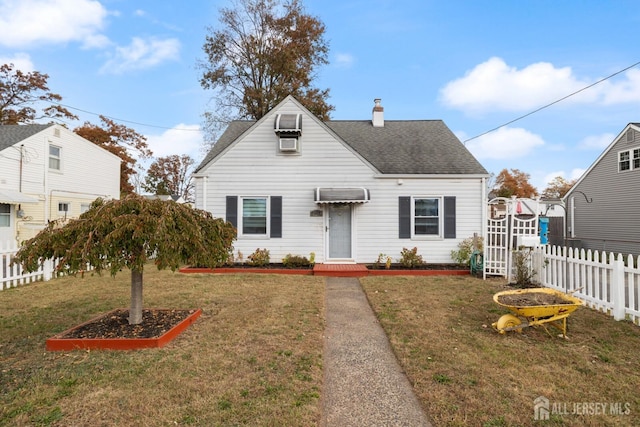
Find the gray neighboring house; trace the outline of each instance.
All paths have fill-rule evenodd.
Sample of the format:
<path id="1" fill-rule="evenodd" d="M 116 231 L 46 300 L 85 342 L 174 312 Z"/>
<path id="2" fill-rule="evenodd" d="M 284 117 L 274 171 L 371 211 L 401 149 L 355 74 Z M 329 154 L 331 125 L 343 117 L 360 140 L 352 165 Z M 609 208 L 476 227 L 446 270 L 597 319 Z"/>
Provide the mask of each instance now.
<path id="1" fill-rule="evenodd" d="M 397 261 L 403 248 L 416 247 L 427 263 L 452 263 L 450 254 L 460 241 L 475 234 L 483 235 L 486 227 L 486 180 L 489 174 L 441 120 L 385 120 L 380 100 L 375 100 L 371 120 L 321 121 L 292 97 L 288 97 L 258 121 L 233 121 L 195 171 L 195 206 L 233 223 L 239 232 L 233 248 L 245 258 L 260 248 L 269 250 L 272 262 L 279 262 L 288 254 L 310 257 L 313 251 L 317 263 L 372 263 L 383 253 Z"/>
<path id="2" fill-rule="evenodd" d="M 568 220 L 569 237 L 573 246 L 593 250 L 636 255 L 640 255 L 640 123 L 629 123 L 588 169 L 564 197 Z"/>

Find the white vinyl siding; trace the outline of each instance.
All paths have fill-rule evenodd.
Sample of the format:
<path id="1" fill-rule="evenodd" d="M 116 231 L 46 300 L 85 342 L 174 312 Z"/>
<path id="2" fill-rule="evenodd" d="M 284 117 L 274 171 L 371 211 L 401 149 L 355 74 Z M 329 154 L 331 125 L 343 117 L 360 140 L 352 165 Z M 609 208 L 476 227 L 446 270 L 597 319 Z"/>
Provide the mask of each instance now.
<path id="1" fill-rule="evenodd" d="M 24 216 L 17 224 L 14 237 L 22 241 L 32 237 L 50 221 L 59 218 L 59 203 L 67 202 L 70 206 L 66 216 L 72 218 L 79 216 L 81 203 L 88 205 L 99 197 L 106 199 L 117 199 L 120 195 L 120 159 L 111 153 L 86 140 L 69 130 L 55 124 L 19 142 L 16 147 L 21 147 L 28 160 L 23 162 L 20 170 L 20 151 L 13 148 L 3 150 L 0 154 L 0 170 L 6 179 L 5 187 L 14 191 L 18 191 L 37 200 L 39 203 L 26 203 L 21 206 Z"/>
<path id="2" fill-rule="evenodd" d="M 355 153 L 340 142 L 311 116 L 304 113 L 303 120 L 304 150 L 293 156 L 280 155 L 274 148 L 279 142 L 273 128 L 274 114 L 296 114 L 300 112 L 294 102 L 284 104 L 243 136 L 216 159 L 198 172 L 201 177 L 196 183 L 196 207 L 206 207 L 215 217 L 226 218 L 227 196 L 238 196 L 238 235 L 242 233 L 240 218 L 242 213 L 240 198 L 255 195 L 282 195 L 282 236 L 277 239 L 243 235 L 234 242 L 234 249 L 246 255 L 266 246 L 270 252 L 271 262 L 279 262 L 288 253 L 307 257 L 314 251 L 316 262 L 325 262 L 325 246 L 328 241 L 327 208 L 314 202 L 314 189 L 318 187 L 334 188 L 361 187 L 370 190 L 370 202 L 352 204 L 353 215 L 352 230 L 352 257 L 355 262 L 368 263 L 375 261 L 380 253 L 390 255 L 395 263 L 404 247 L 418 247 L 418 252 L 430 263 L 452 263 L 450 253 L 462 239 L 482 233 L 483 189 L 481 177 L 445 177 L 403 177 L 401 186 L 396 178 L 382 176 Z M 398 239 L 398 196 L 425 195 L 437 195 L 440 201 L 439 214 L 442 217 L 444 197 L 456 197 L 456 238 L 427 238 L 412 240 Z M 439 218 L 439 234 L 443 235 L 443 219 Z"/>

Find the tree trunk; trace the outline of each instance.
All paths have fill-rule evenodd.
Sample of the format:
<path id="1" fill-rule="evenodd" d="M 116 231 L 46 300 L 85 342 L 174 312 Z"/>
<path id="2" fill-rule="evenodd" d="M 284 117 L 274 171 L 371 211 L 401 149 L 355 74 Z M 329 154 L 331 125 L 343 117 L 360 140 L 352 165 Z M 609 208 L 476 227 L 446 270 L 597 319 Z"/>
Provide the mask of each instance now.
<path id="1" fill-rule="evenodd" d="M 143 292 L 143 271 L 131 270 L 131 296 L 129 316 L 129 324 L 134 325 L 142 323 Z"/>

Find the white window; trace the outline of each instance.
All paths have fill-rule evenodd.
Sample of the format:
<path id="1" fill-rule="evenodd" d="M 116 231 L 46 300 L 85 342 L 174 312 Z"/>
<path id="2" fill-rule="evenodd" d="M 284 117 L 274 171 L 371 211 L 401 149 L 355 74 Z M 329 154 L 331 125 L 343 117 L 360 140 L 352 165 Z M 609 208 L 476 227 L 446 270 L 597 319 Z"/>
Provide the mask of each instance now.
<path id="1" fill-rule="evenodd" d="M 81 214 L 89 210 L 91 205 L 86 203 L 82 203 L 80 207 L 80 212 Z"/>
<path id="2" fill-rule="evenodd" d="M 242 235 L 263 236 L 268 236 L 268 214 L 269 210 L 267 197 L 241 197 L 239 209 L 240 209 L 240 223 L 238 228 Z"/>
<path id="3" fill-rule="evenodd" d="M 57 170 L 60 171 L 61 169 L 61 148 L 57 146 L 53 145 L 49 145 L 49 169 L 53 170 Z"/>
<path id="4" fill-rule="evenodd" d="M 640 169 L 640 148 L 634 148 L 632 149 L 618 152 L 618 162 L 619 172 L 631 170 L 635 170 Z"/>
<path id="5" fill-rule="evenodd" d="M 0 204 L 0 227 L 11 227 L 10 214 L 11 209 L 9 204 Z"/>
<path id="6" fill-rule="evenodd" d="M 441 198 L 437 197 L 414 197 L 412 200 L 412 225 L 413 235 L 417 237 L 420 236 L 441 237 L 441 222 L 442 217 L 441 212 Z"/>
<path id="7" fill-rule="evenodd" d="M 59 203 L 58 204 L 58 212 L 59 216 L 62 216 L 66 218 L 70 209 L 70 204 L 67 202 L 61 202 Z"/>

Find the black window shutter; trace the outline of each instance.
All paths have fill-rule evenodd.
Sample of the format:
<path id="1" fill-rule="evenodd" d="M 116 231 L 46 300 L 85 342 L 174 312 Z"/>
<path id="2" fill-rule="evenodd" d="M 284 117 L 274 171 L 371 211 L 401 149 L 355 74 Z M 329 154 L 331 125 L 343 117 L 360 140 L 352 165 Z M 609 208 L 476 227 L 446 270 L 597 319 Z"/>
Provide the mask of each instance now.
<path id="1" fill-rule="evenodd" d="M 406 196 L 399 196 L 399 238 L 403 239 L 406 238 L 411 238 L 411 198 Z"/>
<path id="2" fill-rule="evenodd" d="M 271 200 L 270 225 L 270 238 L 282 238 L 282 196 L 271 196 Z"/>
<path id="3" fill-rule="evenodd" d="M 456 238 L 456 197 L 444 197 L 444 238 Z"/>
<path id="4" fill-rule="evenodd" d="M 226 221 L 230 222 L 233 226 L 237 228 L 238 224 L 237 216 L 238 214 L 238 196 L 226 196 Z"/>

